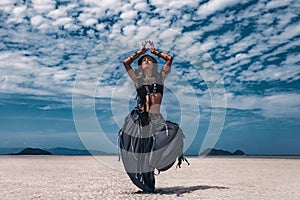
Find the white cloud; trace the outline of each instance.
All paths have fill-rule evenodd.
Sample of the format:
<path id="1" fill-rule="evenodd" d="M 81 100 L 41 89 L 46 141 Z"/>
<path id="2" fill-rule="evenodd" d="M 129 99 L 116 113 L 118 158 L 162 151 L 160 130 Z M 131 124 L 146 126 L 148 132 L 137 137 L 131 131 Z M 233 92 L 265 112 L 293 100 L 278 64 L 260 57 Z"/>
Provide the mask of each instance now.
<path id="1" fill-rule="evenodd" d="M 61 17 L 63 18 L 58 18 L 57 20 L 53 22 L 53 25 L 58 26 L 66 25 L 72 22 L 72 19 L 69 17 Z"/>
<path id="2" fill-rule="evenodd" d="M 200 17 L 201 18 L 205 18 L 210 15 L 213 14 L 218 11 L 225 9 L 225 8 L 233 6 L 241 2 L 237 0 L 229 0 L 223 1 L 215 0 L 211 0 L 206 3 L 202 4 L 197 11 L 197 13 Z"/>
<path id="3" fill-rule="evenodd" d="M 270 66 L 266 66 L 265 69 L 261 70 L 257 72 L 253 71 L 252 70 L 251 68 L 248 70 L 243 71 L 237 78 L 238 80 L 243 81 L 258 81 L 256 82 L 265 81 L 274 81 L 278 80 L 283 81 L 287 81 L 292 77 L 296 77 L 300 70 L 299 64 L 297 68 L 297 66 L 290 65 L 284 69 L 282 67 L 275 65 L 268 65 Z"/>
<path id="4" fill-rule="evenodd" d="M 199 4 L 199 0 L 198 2 L 193 0 L 187 0 L 183 1 L 170 1 L 170 2 L 169 6 L 174 9 L 180 9 L 185 6 L 188 6 L 190 8 L 197 8 Z"/>
<path id="5" fill-rule="evenodd" d="M 215 36 L 210 36 L 207 38 L 206 39 L 202 44 L 202 47 L 207 51 L 211 51 L 213 49 L 217 46 L 217 40 Z"/>
<path id="6" fill-rule="evenodd" d="M 17 71 L 11 79 L 12 71 L 2 68 L 1 72 L 5 74 L 13 87 L 6 86 L 6 92 L 11 92 L 18 87 L 17 91 L 21 91 L 25 87 L 35 86 L 41 90 L 50 92 L 57 91 L 62 94 L 65 92 L 69 94 L 72 89 L 72 80 L 83 61 L 82 58 L 90 53 L 96 54 L 93 58 L 89 58 L 92 63 L 87 66 L 90 71 L 83 76 L 86 81 L 94 77 L 90 74 L 96 74 L 99 69 L 125 53 L 139 49 L 142 41 L 146 39 L 153 39 L 156 47 L 187 58 L 196 63 L 195 58 L 200 58 L 204 69 L 209 69 L 218 66 L 220 71 L 227 83 L 233 83 L 231 87 L 242 87 L 234 80 L 237 79 L 243 82 L 252 81 L 256 82 L 277 80 L 284 81 L 297 80 L 299 76 L 298 60 L 296 54 L 290 54 L 277 66 L 273 65 L 265 66 L 264 60 L 275 60 L 282 52 L 286 52 L 298 45 L 300 40 L 295 38 L 300 34 L 297 22 L 291 23 L 295 18 L 294 7 L 286 2 L 281 2 L 279 12 L 265 12 L 265 2 L 258 2 L 243 9 L 228 13 L 225 9 L 240 4 L 238 0 L 220 1 L 214 0 L 202 3 L 195 1 L 172 1 L 168 3 L 158 0 L 150 2 L 157 8 L 150 13 L 150 5 L 140 1 L 132 1 L 128 3 L 117 1 L 105 1 L 87 0 L 80 6 L 75 2 L 55 8 L 55 1 L 33 0 L 32 8 L 21 5 L 15 6 L 11 1 L 1 1 L 1 9 L 6 13 L 14 13 L 6 16 L 13 22 L 23 19 L 27 15 L 33 28 L 37 28 L 36 32 L 26 32 L 31 29 L 25 23 L 16 28 L 10 27 L 6 38 L 14 43 L 34 46 L 23 53 L 18 50 L 9 51 L 0 58 L 0 62 L 6 67 L 10 66 Z M 196 22 L 192 20 L 194 13 L 184 13 L 183 9 L 196 9 L 201 4 L 197 11 L 201 19 L 211 16 L 207 25 L 201 24 L 203 20 Z M 216 66 L 208 59 L 201 58 L 203 47 L 220 61 Z M 203 72 L 208 80 L 218 79 L 208 70 Z M 70 36 L 68 31 L 74 31 L 87 34 L 87 36 Z M 184 33 L 181 32 L 184 26 L 193 26 L 196 28 Z M 94 27 L 101 32 L 83 30 L 82 26 L 89 27 Z M 189 78 L 197 78 L 198 74 L 191 69 Z M 94 46 L 98 44 L 104 45 L 100 51 L 94 51 Z M 269 1 L 266 9 L 274 9 L 275 4 Z M 29 74 L 35 75 L 31 82 L 26 78 Z M 241 65 L 249 65 L 246 70 L 241 70 Z M 97 22 L 103 19 L 111 19 L 112 21 Z M 139 17 L 137 11 L 143 11 Z M 117 73 L 124 73 L 124 68 Z M 176 19 L 171 26 L 170 21 Z M 60 30 L 61 26 L 68 30 Z M 95 40 L 96 35 L 101 39 Z M 219 15 L 212 15 L 219 11 Z M 92 87 L 88 83 L 85 87 Z M 79 55 L 64 58 L 75 54 Z M 203 41 L 202 46 L 198 41 Z M 58 36 L 48 36 L 53 34 Z"/>
<path id="7" fill-rule="evenodd" d="M 32 4 L 34 9 L 37 13 L 43 13 L 45 14 L 49 12 L 49 11 L 54 9 L 55 5 L 55 1 L 53 0 L 32 0 Z"/>
<path id="8" fill-rule="evenodd" d="M 300 63 L 300 58 L 297 53 L 293 53 L 295 54 L 291 54 L 286 57 L 285 61 L 283 61 L 283 64 L 287 66 L 293 66 L 298 63 Z M 300 65 L 298 65 L 298 69 L 300 72 Z"/>
<path id="9" fill-rule="evenodd" d="M 277 31 L 281 31 L 281 30 L 281 26 L 283 28 L 287 26 L 288 24 L 292 22 L 293 18 L 296 18 L 297 16 L 297 14 L 293 12 L 292 13 L 292 9 L 290 12 L 286 13 L 282 13 L 277 15 L 276 17 L 279 21 L 278 22 L 278 26 L 276 27 L 280 28 L 280 30 Z M 274 35 L 277 32 L 273 32 Z"/>
<path id="10" fill-rule="evenodd" d="M 46 15 L 54 19 L 58 19 L 57 18 L 66 16 L 66 9 L 56 9 L 51 11 Z"/>
<path id="11" fill-rule="evenodd" d="M 136 3 L 134 6 L 134 9 L 138 11 L 144 11 L 145 12 L 149 10 L 148 4 L 144 2 L 138 2 L 140 3 Z"/>
<path id="12" fill-rule="evenodd" d="M 1 9 L 2 7 L 3 6 L 8 5 L 12 5 L 15 3 L 10 0 L 3 0 L 1 1 L 0 0 Z"/>
<path id="13" fill-rule="evenodd" d="M 12 12 L 13 15 L 20 16 L 24 16 L 24 14 L 26 10 L 27 6 L 17 6 L 19 7 L 15 7 Z"/>
<path id="14" fill-rule="evenodd" d="M 9 18 L 8 23 L 14 22 L 15 23 L 22 23 L 24 19 L 25 15 L 26 17 L 26 12 L 27 6 L 17 6 L 19 7 L 14 7 L 11 13 L 11 17 Z"/>
<path id="15" fill-rule="evenodd" d="M 261 43 L 260 42 L 260 38 L 259 40 L 260 35 L 258 34 L 252 34 L 243 38 L 237 42 L 236 42 L 230 46 L 230 51 L 229 53 L 233 55 L 240 52 L 245 52 L 249 47 L 253 45 Z"/>
<path id="16" fill-rule="evenodd" d="M 127 26 L 126 26 L 122 29 L 124 30 L 124 34 L 127 36 L 135 35 L 136 27 L 137 26 L 131 25 Z"/>
<path id="17" fill-rule="evenodd" d="M 11 13 L 14 8 L 14 3 L 16 3 L 10 0 L 3 0 L 1 1 L 0 2 L 0 10 L 1 10 L 6 13 Z"/>
<path id="18" fill-rule="evenodd" d="M 128 10 L 128 11 L 123 12 L 120 16 L 121 19 L 125 19 L 126 20 L 131 19 L 135 19 L 137 16 L 137 12 L 132 10 Z"/>
<path id="19" fill-rule="evenodd" d="M 283 52 L 288 52 L 290 48 L 291 49 L 294 48 L 298 46 L 300 46 L 300 39 L 295 39 L 293 42 L 287 43 L 283 45 L 280 45 L 277 49 L 272 52 L 268 54 L 262 55 L 261 58 L 263 60 L 270 58 L 275 58 L 280 54 Z"/>
<path id="20" fill-rule="evenodd" d="M 297 67 L 296 60 L 293 64 L 290 60 L 289 65 L 285 62 L 281 62 L 279 69 L 271 66 L 271 69 L 275 69 L 274 74 L 270 70 L 258 71 L 251 71 L 252 65 L 257 66 L 252 59 L 260 59 L 255 63 L 260 62 L 262 66 L 267 59 L 268 58 L 279 59 L 275 56 L 281 56 L 283 52 L 288 52 L 289 49 L 296 47 L 299 42 L 296 38 L 300 35 L 298 27 L 299 23 L 290 24 L 295 15 L 293 4 L 285 7 L 277 12 L 267 12 L 262 17 L 260 13 L 264 10 L 264 3 L 260 2 L 261 3 L 253 4 L 236 14 L 232 20 L 226 20 L 227 14 L 223 13 L 219 15 L 213 15 L 210 20 L 212 23 L 201 29 L 204 33 L 208 31 L 217 31 L 214 35 L 210 34 L 203 42 L 206 50 L 210 52 L 214 52 L 217 59 L 222 60 L 220 64 L 222 73 L 227 83 L 234 82 L 233 78 L 241 71 L 240 66 L 243 65 L 249 65 L 248 69 L 244 71 L 239 75 L 238 80 L 245 81 L 255 81 L 259 82 L 263 80 L 273 81 L 274 80 L 289 81 L 297 79 L 299 70 Z M 230 22 L 235 22 L 234 30 L 230 30 L 224 33 L 219 34 L 218 30 Z M 240 34 L 244 29 L 248 28 L 250 20 L 255 25 L 256 31 L 252 29 L 248 29 L 248 33 L 244 36 Z M 289 66 L 294 66 L 287 70 L 287 73 L 279 78 L 280 70 Z M 279 22 L 271 26 L 269 25 L 275 22 Z M 204 34 L 199 31 L 199 35 Z"/>
<path id="21" fill-rule="evenodd" d="M 227 108 L 233 108 L 243 110 L 247 110 L 260 109 L 259 113 L 263 115 L 264 117 L 269 118 L 295 117 L 299 117 L 300 112 L 299 107 L 300 109 L 300 102 L 297 100 L 300 98 L 300 94 L 296 93 L 289 93 L 273 94 L 268 96 L 248 95 L 241 95 L 237 96 L 231 93 L 227 93 Z"/>
<path id="22" fill-rule="evenodd" d="M 271 0 L 273 1 L 269 1 L 266 5 L 267 10 L 268 9 L 272 9 L 281 7 L 291 5 L 289 4 L 295 3 L 294 0 L 284 0 L 286 1 L 278 0 Z"/>
<path id="23" fill-rule="evenodd" d="M 282 34 L 281 33 L 278 37 L 282 42 L 286 42 L 288 40 L 300 35 L 300 23 L 297 23 L 290 25 L 287 27 L 285 29 Z M 278 38 L 276 37 L 276 36 L 272 38 L 275 40 Z"/>
<path id="24" fill-rule="evenodd" d="M 39 15 L 32 17 L 31 20 L 30 19 L 32 25 L 36 27 L 42 24 L 44 20 L 44 18 L 40 15 Z"/>
<path id="25" fill-rule="evenodd" d="M 92 18 L 89 19 L 84 22 L 85 27 L 86 26 L 91 26 L 95 24 L 97 24 L 98 21 L 96 20 L 98 19 Z"/>

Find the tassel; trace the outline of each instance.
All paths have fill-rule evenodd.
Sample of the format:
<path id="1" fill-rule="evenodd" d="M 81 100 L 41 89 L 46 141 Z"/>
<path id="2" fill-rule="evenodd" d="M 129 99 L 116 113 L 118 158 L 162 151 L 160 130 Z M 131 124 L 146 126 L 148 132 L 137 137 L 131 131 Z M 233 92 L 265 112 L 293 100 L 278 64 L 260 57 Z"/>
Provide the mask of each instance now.
<path id="1" fill-rule="evenodd" d="M 182 155 L 179 157 L 178 158 L 178 162 L 176 166 L 177 169 L 177 167 L 181 168 L 182 161 L 185 161 L 189 166 L 190 164 L 186 158 Z"/>

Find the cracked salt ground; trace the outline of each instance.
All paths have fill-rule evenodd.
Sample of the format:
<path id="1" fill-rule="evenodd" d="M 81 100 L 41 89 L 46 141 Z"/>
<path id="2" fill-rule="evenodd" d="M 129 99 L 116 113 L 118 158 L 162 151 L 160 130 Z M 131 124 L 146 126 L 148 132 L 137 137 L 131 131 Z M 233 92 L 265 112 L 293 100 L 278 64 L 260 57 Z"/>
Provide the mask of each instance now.
<path id="1" fill-rule="evenodd" d="M 156 192 L 152 194 L 145 194 L 132 184 L 126 174 L 103 165 L 94 158 L 89 156 L 28 156 L 24 157 L 20 156 L 0 156 L 0 199 L 123 199 L 172 199 L 176 198 L 185 199 L 299 199 L 300 175 L 299 176 L 300 159 L 276 159 L 254 158 L 207 158 L 203 159 L 192 157 L 188 158 L 191 164 L 190 166 L 184 166 L 179 170 L 173 167 L 168 171 L 156 176 Z M 118 159 L 116 156 L 110 159 Z"/>

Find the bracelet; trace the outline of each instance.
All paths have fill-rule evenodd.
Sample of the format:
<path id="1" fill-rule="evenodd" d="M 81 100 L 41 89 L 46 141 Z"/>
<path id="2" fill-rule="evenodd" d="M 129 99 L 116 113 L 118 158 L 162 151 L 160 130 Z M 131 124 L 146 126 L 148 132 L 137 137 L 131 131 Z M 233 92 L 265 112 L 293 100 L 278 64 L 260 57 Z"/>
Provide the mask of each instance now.
<path id="1" fill-rule="evenodd" d="M 154 54 L 158 56 L 159 57 L 161 57 L 162 51 L 156 50 L 154 50 L 153 53 Z"/>
<path id="2" fill-rule="evenodd" d="M 161 57 L 162 51 L 158 51 L 158 56 Z"/>
<path id="3" fill-rule="evenodd" d="M 135 56 L 139 53 L 137 52 L 135 52 L 132 56 L 134 57 Z"/>
<path id="4" fill-rule="evenodd" d="M 136 59 L 134 57 L 139 54 L 138 53 L 138 52 L 136 52 L 129 57 L 129 58 L 131 62 Z"/>

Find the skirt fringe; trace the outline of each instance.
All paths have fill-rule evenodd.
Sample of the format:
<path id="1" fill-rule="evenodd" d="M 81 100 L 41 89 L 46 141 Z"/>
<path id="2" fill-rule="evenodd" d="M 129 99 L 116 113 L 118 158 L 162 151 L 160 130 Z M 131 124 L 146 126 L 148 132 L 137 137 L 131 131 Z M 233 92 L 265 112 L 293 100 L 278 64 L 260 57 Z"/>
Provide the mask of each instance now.
<path id="1" fill-rule="evenodd" d="M 130 112 L 125 119 L 125 123 L 119 132 L 119 144 L 120 154 L 125 169 L 130 178 L 135 185 L 144 191 L 149 192 L 153 192 L 155 188 L 154 170 L 165 171 L 172 167 L 178 157 L 178 164 L 185 160 L 183 156 L 183 142 L 184 136 L 182 131 L 178 124 L 165 120 L 161 114 L 148 113 L 136 108 Z"/>

